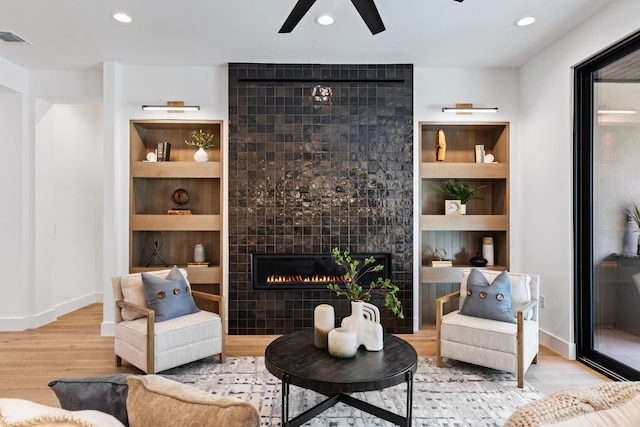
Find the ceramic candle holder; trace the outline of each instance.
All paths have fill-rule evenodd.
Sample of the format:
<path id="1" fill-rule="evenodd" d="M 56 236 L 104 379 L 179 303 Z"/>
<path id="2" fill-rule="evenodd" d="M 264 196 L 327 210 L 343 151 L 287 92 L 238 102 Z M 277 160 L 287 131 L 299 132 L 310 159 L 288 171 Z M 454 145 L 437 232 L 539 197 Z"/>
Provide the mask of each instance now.
<path id="1" fill-rule="evenodd" d="M 335 326 L 335 315 L 333 306 L 326 304 L 319 304 L 314 311 L 314 345 L 318 348 L 328 348 L 328 334 Z"/>

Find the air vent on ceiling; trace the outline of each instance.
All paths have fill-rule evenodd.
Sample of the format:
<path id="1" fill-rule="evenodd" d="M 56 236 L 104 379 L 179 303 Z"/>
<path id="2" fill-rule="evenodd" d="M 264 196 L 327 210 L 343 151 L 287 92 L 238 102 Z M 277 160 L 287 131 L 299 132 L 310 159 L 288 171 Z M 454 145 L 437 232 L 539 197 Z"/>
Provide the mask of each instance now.
<path id="1" fill-rule="evenodd" d="M 0 40 L 4 42 L 13 43 L 27 44 L 28 42 L 19 36 L 14 33 L 5 31 L 0 31 Z"/>

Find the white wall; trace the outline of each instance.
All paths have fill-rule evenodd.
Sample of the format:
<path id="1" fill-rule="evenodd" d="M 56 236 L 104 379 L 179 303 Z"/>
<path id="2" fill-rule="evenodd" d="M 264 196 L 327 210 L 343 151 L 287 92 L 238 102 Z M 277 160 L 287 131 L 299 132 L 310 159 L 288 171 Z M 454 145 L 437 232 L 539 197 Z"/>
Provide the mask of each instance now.
<path id="1" fill-rule="evenodd" d="M 45 101 L 38 101 L 36 132 L 36 260 L 37 264 L 36 275 L 36 313 L 56 307 L 63 313 L 83 306 L 102 297 L 102 284 L 95 275 L 101 243 L 102 192 L 101 188 L 102 166 L 102 107 L 98 105 L 51 104 Z M 60 310 L 66 304 L 68 308 Z"/>
<path id="2" fill-rule="evenodd" d="M 28 72 L 0 59 L 0 140 L 3 151 L 0 174 L 6 189 L 13 190 L 15 195 L 8 208 L 0 211 L 6 239 L 0 250 L 0 264 L 5 272 L 0 283 L 4 297 L 0 301 L 0 330 L 20 330 L 36 327 L 54 320 L 58 316 L 100 299 L 102 286 L 96 286 L 95 254 L 101 250 L 101 242 L 97 235 L 102 215 L 102 205 L 95 203 L 96 194 L 100 195 L 102 114 L 99 105 L 56 105 L 52 101 L 85 102 L 99 98 L 101 78 L 96 73 Z M 91 155 L 95 148 L 98 152 L 97 157 Z M 99 166 L 91 164 L 96 159 Z"/>
<path id="3" fill-rule="evenodd" d="M 573 72 L 571 68 L 639 28 L 640 4 L 637 0 L 617 0 L 600 13 L 556 42 L 522 67 L 519 74 L 520 113 L 518 142 L 519 150 L 515 159 L 518 166 L 519 185 L 512 187 L 512 193 L 519 195 L 520 224 L 514 252 L 520 253 L 522 270 L 537 271 L 541 276 L 541 294 L 545 296 L 545 309 L 541 310 L 542 343 L 567 357 L 575 357 L 574 339 L 572 202 L 573 198 L 572 176 L 573 160 L 572 126 Z"/>
<path id="4" fill-rule="evenodd" d="M 0 246 L 0 269 L 4 272 L 0 281 L 0 291 L 3 296 L 0 300 L 0 312 L 7 322 L 13 324 L 17 318 L 31 311 L 29 298 L 32 293 L 24 279 L 25 269 L 24 254 L 28 251 L 28 246 L 23 237 L 24 222 L 23 211 L 29 196 L 24 190 L 23 169 L 24 150 L 22 126 L 22 112 L 23 98 L 20 93 L 7 93 L 0 94 L 0 153 L 0 179 L 5 195 L 3 203 L 5 209 L 0 209 L 0 222 L 3 226 L 2 239 Z"/>

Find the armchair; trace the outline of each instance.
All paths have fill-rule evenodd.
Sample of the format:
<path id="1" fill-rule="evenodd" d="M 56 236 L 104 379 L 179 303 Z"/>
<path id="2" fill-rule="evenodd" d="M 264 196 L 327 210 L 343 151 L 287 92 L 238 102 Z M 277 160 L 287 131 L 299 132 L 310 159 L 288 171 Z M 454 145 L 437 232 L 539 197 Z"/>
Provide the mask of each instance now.
<path id="1" fill-rule="evenodd" d="M 219 354 L 221 364 L 225 362 L 224 335 L 224 300 L 222 296 L 196 291 L 191 291 L 195 301 L 204 300 L 212 301 L 218 304 L 218 313 L 202 310 L 196 313 L 184 315 L 160 322 L 156 322 L 156 312 L 148 306 L 143 290 L 142 278 L 140 272 L 112 278 L 115 301 L 115 323 L 114 350 L 116 358 L 116 366 L 120 366 L 123 359 L 150 375 L 212 355 Z M 164 279 L 171 270 L 161 270 L 147 273 Z M 187 281 L 187 270 L 178 269 Z"/>
<path id="2" fill-rule="evenodd" d="M 531 363 L 537 363 L 538 345 L 538 325 L 539 276 L 515 273 L 508 273 L 511 285 L 510 300 L 514 323 L 460 314 L 467 294 L 467 283 L 471 270 L 467 269 L 463 273 L 460 290 L 437 299 L 436 306 L 436 366 L 441 367 L 443 357 L 514 373 L 517 377 L 517 387 L 524 388 L 524 375 Z M 459 309 L 444 315 L 444 304 L 457 298 L 459 299 Z M 491 284 L 501 272 L 489 270 L 478 270 Z"/>

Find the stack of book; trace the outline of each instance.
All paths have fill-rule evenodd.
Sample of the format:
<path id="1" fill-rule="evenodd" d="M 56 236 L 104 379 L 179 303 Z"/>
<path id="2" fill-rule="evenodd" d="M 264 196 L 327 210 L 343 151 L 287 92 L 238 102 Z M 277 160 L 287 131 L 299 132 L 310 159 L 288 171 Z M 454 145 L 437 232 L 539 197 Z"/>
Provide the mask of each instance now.
<path id="1" fill-rule="evenodd" d="M 160 162 L 167 162 L 170 160 L 170 156 L 171 144 L 167 142 L 158 142 L 157 145 L 157 161 Z"/>
<path id="2" fill-rule="evenodd" d="M 433 260 L 432 263 L 432 267 L 452 267 L 452 261 L 450 260 Z"/>

